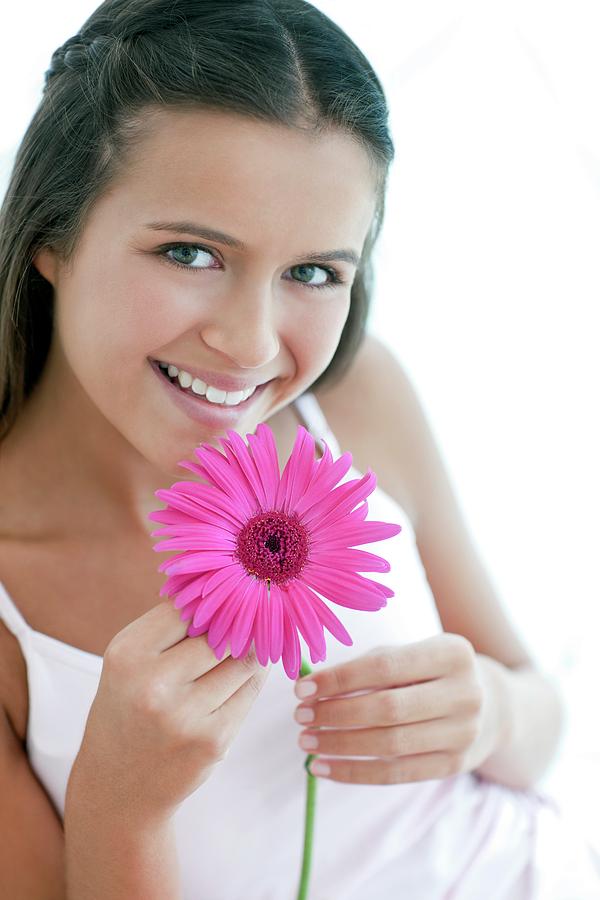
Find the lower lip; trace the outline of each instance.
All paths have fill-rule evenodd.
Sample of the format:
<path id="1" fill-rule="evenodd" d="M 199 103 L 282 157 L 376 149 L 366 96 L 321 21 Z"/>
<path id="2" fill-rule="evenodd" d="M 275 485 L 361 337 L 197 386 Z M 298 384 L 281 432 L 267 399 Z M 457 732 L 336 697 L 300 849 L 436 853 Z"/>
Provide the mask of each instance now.
<path id="1" fill-rule="evenodd" d="M 173 402 L 192 419 L 206 425 L 220 427 L 235 423 L 237 419 L 251 407 L 256 399 L 261 395 L 272 380 L 259 386 L 249 398 L 235 406 L 229 406 L 225 404 L 215 404 L 208 401 L 202 396 L 189 393 L 170 381 L 163 373 L 156 361 L 149 360 L 151 366 Z"/>

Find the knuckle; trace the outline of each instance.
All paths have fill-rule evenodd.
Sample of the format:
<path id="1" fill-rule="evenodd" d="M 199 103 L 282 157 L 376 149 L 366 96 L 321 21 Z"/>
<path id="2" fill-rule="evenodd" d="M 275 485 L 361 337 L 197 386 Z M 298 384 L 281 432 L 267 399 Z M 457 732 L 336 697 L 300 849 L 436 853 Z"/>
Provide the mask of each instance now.
<path id="1" fill-rule="evenodd" d="M 384 647 L 378 651 L 374 665 L 376 673 L 379 679 L 387 681 L 389 680 L 393 680 L 396 675 L 396 667 L 394 655 L 389 648 Z"/>
<path id="2" fill-rule="evenodd" d="M 136 704 L 139 709 L 146 714 L 155 715 L 163 715 L 165 711 L 170 708 L 169 699 L 169 689 L 164 679 L 155 676 L 145 681 L 140 690 L 135 694 Z"/>
<path id="3" fill-rule="evenodd" d="M 254 670 L 258 664 L 256 653 L 254 650 L 250 650 L 243 658 L 242 656 L 242 661 L 250 670 Z"/>
<path id="4" fill-rule="evenodd" d="M 473 645 L 463 634 L 453 633 L 451 636 L 453 640 L 453 652 L 455 657 L 459 662 L 467 664 L 472 662 L 475 655 L 475 651 Z"/>
<path id="5" fill-rule="evenodd" d="M 471 719 L 468 723 L 465 730 L 467 745 L 467 747 L 471 745 L 479 736 L 481 732 L 481 719 Z"/>
<path id="6" fill-rule="evenodd" d="M 408 755 L 410 752 L 409 741 L 405 728 L 399 727 L 392 730 L 388 737 L 390 745 L 390 753 L 395 756 Z"/>
<path id="7" fill-rule="evenodd" d="M 121 638 L 119 633 L 112 638 L 105 650 L 103 657 L 103 665 L 113 671 L 125 671 L 131 664 L 131 655 L 125 641 Z"/>
<path id="8" fill-rule="evenodd" d="M 485 695 L 483 687 L 480 683 L 473 683 L 468 696 L 469 706 L 469 710 L 476 713 L 482 709 Z"/>
<path id="9" fill-rule="evenodd" d="M 263 684 L 263 679 L 259 673 L 255 673 L 248 681 L 249 687 L 252 693 L 256 696 L 260 694 Z"/>
<path id="10" fill-rule="evenodd" d="M 447 751 L 445 754 L 445 758 L 442 766 L 446 777 L 460 773 L 462 769 L 463 753 L 457 750 L 458 751 Z"/>
<path id="11" fill-rule="evenodd" d="M 379 711 L 379 715 L 386 725 L 393 725 L 401 721 L 401 704 L 399 694 L 396 690 L 382 691 L 378 699 L 380 707 Z"/>
<path id="12" fill-rule="evenodd" d="M 229 749 L 230 743 L 224 729 L 219 729 L 219 730 L 211 733 L 208 740 L 208 751 L 212 760 L 219 761 L 225 759 Z"/>

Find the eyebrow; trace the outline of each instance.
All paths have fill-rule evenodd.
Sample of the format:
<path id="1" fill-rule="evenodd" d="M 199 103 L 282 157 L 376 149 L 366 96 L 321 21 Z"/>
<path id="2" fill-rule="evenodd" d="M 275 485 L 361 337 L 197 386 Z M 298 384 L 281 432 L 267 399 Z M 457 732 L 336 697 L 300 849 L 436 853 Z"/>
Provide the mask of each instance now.
<path id="1" fill-rule="evenodd" d="M 217 230 L 191 222 L 182 221 L 176 222 L 158 222 L 146 223 L 146 228 L 158 231 L 170 231 L 180 233 L 191 234 L 198 237 L 224 244 L 237 250 L 246 251 L 248 246 L 238 239 Z M 322 251 L 311 251 L 300 255 L 295 259 L 310 261 L 329 261 L 340 260 L 345 261 L 358 267 L 360 262 L 359 254 L 351 248 Z"/>

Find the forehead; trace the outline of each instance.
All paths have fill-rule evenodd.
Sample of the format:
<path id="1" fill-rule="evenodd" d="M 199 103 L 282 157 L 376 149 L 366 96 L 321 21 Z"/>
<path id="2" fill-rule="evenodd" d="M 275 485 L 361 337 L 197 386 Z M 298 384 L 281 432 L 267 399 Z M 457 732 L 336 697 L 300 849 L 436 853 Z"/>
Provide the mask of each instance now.
<path id="1" fill-rule="evenodd" d="M 356 139 L 336 129 L 317 135 L 278 124 L 259 121 L 241 115 L 209 110 L 161 111 L 152 117 L 149 131 L 135 149 L 112 194 L 113 200 L 125 210 L 129 224 L 147 222 L 157 218 L 165 219 L 165 211 L 169 210 L 169 218 L 188 219 L 200 216 L 204 223 L 246 237 L 262 229 L 283 238 L 299 231 L 317 233 L 324 241 L 328 232 L 339 241 L 342 222 L 344 238 L 362 241 L 372 219 L 376 203 L 377 171 L 367 152 Z"/>

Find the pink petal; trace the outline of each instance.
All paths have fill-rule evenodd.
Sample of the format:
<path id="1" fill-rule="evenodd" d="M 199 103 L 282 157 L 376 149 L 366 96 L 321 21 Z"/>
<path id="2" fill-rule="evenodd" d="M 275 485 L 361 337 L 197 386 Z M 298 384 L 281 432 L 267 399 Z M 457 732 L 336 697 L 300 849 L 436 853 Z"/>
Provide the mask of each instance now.
<path id="1" fill-rule="evenodd" d="M 197 517 L 209 519 L 216 514 L 227 521 L 227 527 L 231 527 L 232 531 L 238 531 L 247 518 L 237 504 L 234 497 L 211 484 L 210 486 L 196 485 L 194 490 L 179 488 L 177 492 L 198 505 Z M 184 484 L 187 482 L 177 482 L 177 484 Z M 215 524 L 219 524 L 218 520 Z"/>
<path id="2" fill-rule="evenodd" d="M 366 571 L 389 572 L 391 567 L 389 562 L 380 556 L 365 551 L 346 548 L 324 551 L 316 544 L 317 549 L 310 552 L 310 558 L 312 562 L 334 569 L 341 569 L 355 571 Z"/>
<path id="3" fill-rule="evenodd" d="M 231 631 L 231 653 L 234 658 L 238 658 L 241 654 L 244 647 L 248 641 L 252 636 L 253 628 L 259 596 L 257 584 L 257 579 L 251 576 L 248 580 L 247 586 L 245 590 L 240 612 L 235 617 Z"/>
<path id="4" fill-rule="evenodd" d="M 158 571 L 164 571 L 173 563 L 180 560 L 185 560 L 187 555 L 185 552 L 182 552 L 173 556 L 166 560 L 161 563 L 158 568 Z"/>
<path id="5" fill-rule="evenodd" d="M 197 534 L 199 526 L 209 525 L 209 523 L 197 520 L 192 524 L 171 524 L 151 532 L 151 536 L 169 535 L 176 536 L 183 536 L 188 535 L 193 536 Z M 237 538 L 239 531 L 234 532 L 230 531 L 227 527 L 223 527 L 223 519 L 215 514 L 215 520 L 218 524 L 220 531 L 225 533 L 225 536 L 233 535 Z M 215 528 L 215 525 L 210 526 Z"/>
<path id="6" fill-rule="evenodd" d="M 205 543 L 206 549 L 205 551 L 191 552 L 185 553 L 185 558 L 174 561 L 167 559 L 165 568 L 169 574 L 200 572 L 208 571 L 215 568 L 215 559 L 218 565 L 226 565 L 231 563 L 232 559 L 231 555 L 221 554 L 211 554 L 207 552 L 209 550 L 220 550 L 221 547 L 218 541 L 208 541 L 208 538 Z M 160 567 L 164 566 L 164 562 Z"/>
<path id="7" fill-rule="evenodd" d="M 206 503 L 194 497 L 184 494 L 180 491 L 165 490 L 161 490 L 153 492 L 163 501 L 186 515 L 196 522 L 202 519 L 205 513 Z M 223 515 L 232 520 L 232 524 L 240 528 L 244 520 L 240 516 L 238 511 L 234 515 L 230 509 L 222 509 Z M 185 522 L 191 521 L 188 517 Z M 158 521 L 166 521 L 164 518 Z M 214 503 L 213 507 L 218 504 Z"/>
<path id="8" fill-rule="evenodd" d="M 159 593 L 160 596 L 171 596 L 181 590 L 189 584 L 195 582 L 197 579 L 197 574 L 187 575 L 174 575 L 167 578 L 163 584 Z"/>
<path id="9" fill-rule="evenodd" d="M 318 525 L 313 529 L 313 538 L 318 544 L 319 550 L 331 550 L 343 547 L 353 546 L 359 544 L 372 543 L 392 537 L 399 533 L 403 528 L 399 525 L 375 521 L 370 521 L 355 525 L 347 525 L 343 523 L 338 524 L 334 530 L 324 529 L 321 536 Z"/>
<path id="10" fill-rule="evenodd" d="M 197 504 L 198 510 L 196 517 L 207 523 L 236 534 L 244 520 L 231 497 L 213 486 L 208 487 L 190 482 L 181 481 L 171 486 L 172 491 L 176 489 L 178 493 Z"/>
<path id="11" fill-rule="evenodd" d="M 328 494 L 322 501 L 315 504 L 310 510 L 301 517 L 304 524 L 310 527 L 317 524 L 321 529 L 327 525 L 335 523 L 342 518 L 375 489 L 376 483 L 376 476 L 370 469 L 365 475 L 358 479 L 351 480 L 340 485 Z"/>
<path id="12" fill-rule="evenodd" d="M 195 448 L 195 452 L 214 483 L 233 499 L 243 515 L 248 516 L 253 514 L 255 505 L 240 480 L 236 477 L 235 472 L 219 450 L 205 444 Z"/>
<path id="13" fill-rule="evenodd" d="M 257 581 L 258 597 L 258 604 L 255 625 L 255 632 L 254 636 L 257 659 L 263 667 L 268 664 L 270 653 L 270 647 L 269 638 L 270 634 L 269 621 L 269 608 L 267 586 L 264 580 L 260 579 Z"/>
<path id="14" fill-rule="evenodd" d="M 218 537 L 210 539 L 200 536 L 184 536 L 158 542 L 153 546 L 153 550 L 157 552 L 181 549 L 192 551 L 205 551 L 209 549 L 222 549 L 229 552 L 229 557 L 236 547 L 236 540 L 228 540 L 223 537 Z"/>
<path id="15" fill-rule="evenodd" d="M 294 624 L 298 628 L 311 652 L 311 659 L 313 662 L 326 658 L 326 644 L 322 624 L 310 603 L 306 598 L 306 593 L 309 589 L 296 579 L 289 581 L 286 592 L 287 598 L 287 607 Z M 314 653 L 317 658 L 312 658 Z"/>
<path id="16" fill-rule="evenodd" d="M 255 461 L 246 444 L 238 433 L 231 429 L 227 431 L 229 441 L 230 451 L 234 457 L 248 484 L 248 491 L 256 497 L 260 504 L 265 504 L 266 498 L 264 487 L 259 474 L 257 470 Z"/>
<path id="17" fill-rule="evenodd" d="M 283 608 L 283 650 L 282 659 L 285 671 L 289 678 L 295 680 L 298 678 L 301 660 L 301 648 L 296 628 L 294 627 L 287 609 L 284 603 Z"/>
<path id="18" fill-rule="evenodd" d="M 349 646 L 353 646 L 353 640 L 341 622 L 328 607 L 323 600 L 311 591 L 309 587 L 299 581 L 296 583 L 302 585 L 306 592 L 306 603 L 310 604 L 324 626 L 335 638 L 345 645 Z"/>
<path id="19" fill-rule="evenodd" d="M 203 634 L 207 630 L 217 612 L 230 597 L 232 592 L 231 585 L 227 584 L 216 589 L 208 596 L 200 598 L 193 614 L 193 624 L 195 628 L 201 629 Z"/>
<path id="20" fill-rule="evenodd" d="M 270 629 L 270 642 L 271 662 L 277 662 L 282 655 L 284 634 L 283 629 L 283 598 L 280 588 L 273 581 L 270 584 L 269 609 Z"/>
<path id="21" fill-rule="evenodd" d="M 352 453 L 346 452 L 331 464 L 326 464 L 325 456 L 318 460 L 316 473 L 313 477 L 313 481 L 303 497 L 298 500 L 295 505 L 295 510 L 302 519 L 306 513 L 312 513 L 312 507 L 327 497 L 334 486 L 338 484 L 352 465 Z"/>
<path id="22" fill-rule="evenodd" d="M 263 423 L 259 423 L 256 429 L 256 434 L 247 434 L 248 441 L 255 464 L 263 485 L 266 500 L 265 508 L 270 509 L 275 508 L 275 500 L 280 479 L 279 464 L 276 444 L 271 429 Z"/>
<path id="23" fill-rule="evenodd" d="M 340 571 L 335 571 L 307 562 L 303 569 L 302 574 L 303 581 L 319 593 L 339 605 L 349 608 L 375 611 L 386 605 L 386 601 L 381 591 L 381 585 L 355 573 Z"/>
<path id="24" fill-rule="evenodd" d="M 190 515 L 178 510 L 174 510 L 169 508 L 156 510 L 148 514 L 147 518 L 153 521 L 169 524 L 178 524 L 193 523 L 197 521 L 197 514 Z"/>
<path id="25" fill-rule="evenodd" d="M 183 608 L 194 600 L 197 604 L 201 597 L 205 582 L 205 577 L 198 577 L 200 578 L 195 578 L 185 587 L 179 590 L 174 606 L 176 608 Z"/>
<path id="26" fill-rule="evenodd" d="M 296 501 L 302 497 L 312 479 L 313 472 L 318 463 L 315 459 L 315 442 L 313 437 L 302 425 L 298 425 L 294 446 L 290 455 L 284 467 L 275 503 L 276 508 L 288 512 L 294 509 Z"/>
<path id="27" fill-rule="evenodd" d="M 211 619 L 208 632 L 208 642 L 210 646 L 214 648 L 226 635 L 229 636 L 231 625 L 237 613 L 244 601 L 245 592 L 244 588 L 248 585 L 238 587 L 236 591 L 230 592 L 226 602 L 223 602 Z"/>
<path id="28" fill-rule="evenodd" d="M 195 627 L 202 627 L 210 622 L 215 613 L 222 603 L 229 599 L 234 592 L 241 589 L 247 577 L 246 573 L 237 564 L 218 570 L 207 578 L 204 583 L 202 597 L 194 614 L 194 619 L 193 623 Z"/>
<path id="29" fill-rule="evenodd" d="M 230 634 L 226 633 L 222 640 L 213 646 L 209 641 L 209 646 L 211 646 L 215 655 L 218 660 L 222 660 L 225 654 L 226 649 L 229 642 L 229 635 Z"/>
<path id="30" fill-rule="evenodd" d="M 199 628 L 196 627 L 192 624 L 190 624 L 187 630 L 187 636 L 192 637 L 196 637 L 206 633 L 208 629 L 207 627 Z"/>

